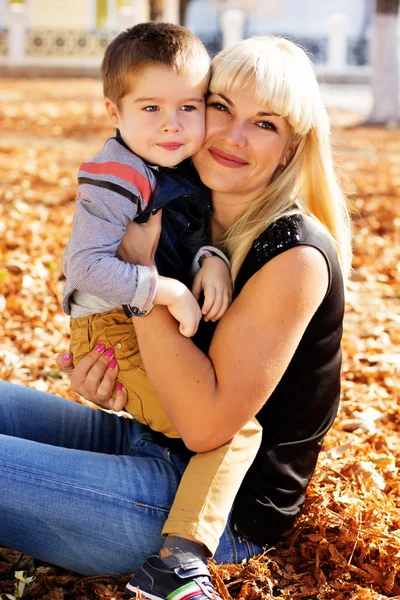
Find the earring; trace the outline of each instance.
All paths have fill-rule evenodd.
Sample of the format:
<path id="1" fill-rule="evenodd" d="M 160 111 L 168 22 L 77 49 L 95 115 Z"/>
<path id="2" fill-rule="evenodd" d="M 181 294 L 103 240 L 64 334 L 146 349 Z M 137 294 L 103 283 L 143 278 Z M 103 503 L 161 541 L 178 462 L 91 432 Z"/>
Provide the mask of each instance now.
<path id="1" fill-rule="evenodd" d="M 287 164 L 287 160 L 286 157 L 284 157 L 283 162 L 283 168 L 286 168 Z"/>

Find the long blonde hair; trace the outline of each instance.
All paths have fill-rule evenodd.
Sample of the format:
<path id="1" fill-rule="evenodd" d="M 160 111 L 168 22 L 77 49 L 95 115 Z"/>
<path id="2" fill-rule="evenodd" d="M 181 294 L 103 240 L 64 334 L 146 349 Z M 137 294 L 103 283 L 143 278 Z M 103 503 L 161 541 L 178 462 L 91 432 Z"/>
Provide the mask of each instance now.
<path id="1" fill-rule="evenodd" d="M 298 145 L 286 169 L 278 167 L 270 183 L 263 194 L 256 198 L 234 225 L 226 233 L 221 243 L 230 256 L 232 277 L 234 281 L 254 240 L 272 223 L 283 216 L 303 211 L 314 217 L 326 228 L 338 253 L 344 277 L 348 275 L 351 262 L 350 224 L 345 197 L 338 184 L 332 157 L 329 120 L 323 104 L 311 61 L 302 49 L 286 39 L 273 36 L 257 36 L 243 41 L 220 52 L 212 61 L 211 92 L 224 93 L 249 87 L 255 90 L 256 103 L 267 105 L 271 111 L 284 117 L 291 126 Z"/>

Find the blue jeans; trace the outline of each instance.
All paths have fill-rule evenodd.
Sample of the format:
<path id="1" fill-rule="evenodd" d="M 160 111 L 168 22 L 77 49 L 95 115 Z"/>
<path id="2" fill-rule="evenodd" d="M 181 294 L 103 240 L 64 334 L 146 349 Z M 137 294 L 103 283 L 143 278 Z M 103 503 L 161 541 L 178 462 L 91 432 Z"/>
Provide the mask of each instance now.
<path id="1" fill-rule="evenodd" d="M 0 544 L 85 575 L 134 572 L 148 555 L 159 551 L 163 543 L 161 532 L 186 464 L 184 459 L 156 443 L 149 430 L 138 422 L 31 389 L 0 381 Z M 262 548 L 240 537 L 228 522 L 215 556 L 216 562 L 235 563 L 261 552 Z"/>

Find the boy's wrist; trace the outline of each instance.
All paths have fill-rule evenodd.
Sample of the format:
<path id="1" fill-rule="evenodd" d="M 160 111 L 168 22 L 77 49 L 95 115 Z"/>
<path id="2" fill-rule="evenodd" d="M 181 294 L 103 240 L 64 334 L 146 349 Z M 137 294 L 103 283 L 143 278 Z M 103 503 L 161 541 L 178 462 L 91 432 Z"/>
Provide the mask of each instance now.
<path id="1" fill-rule="evenodd" d="M 205 250 L 203 254 L 201 254 L 198 260 L 198 261 L 200 268 L 203 266 L 203 263 L 205 259 L 210 258 L 214 256 L 211 251 L 207 250 Z"/>
<path id="2" fill-rule="evenodd" d="M 187 289 L 185 285 L 179 281 L 175 279 L 162 276 L 159 276 L 158 283 L 157 292 L 154 299 L 154 305 L 161 305 L 168 306 L 172 304 L 182 296 Z"/>
<path id="3" fill-rule="evenodd" d="M 213 256 L 220 258 L 226 265 L 230 271 L 230 262 L 226 255 L 220 250 L 212 246 L 202 246 L 197 252 L 192 262 L 191 271 L 191 276 L 194 277 L 200 269 L 202 265 L 202 261 L 206 258 Z"/>
<path id="4" fill-rule="evenodd" d="M 136 292 L 130 304 L 121 306 L 128 317 L 137 316 L 146 316 L 152 310 L 157 292 L 159 276 L 158 275 L 157 269 L 154 265 L 144 266 L 136 265 Z"/>

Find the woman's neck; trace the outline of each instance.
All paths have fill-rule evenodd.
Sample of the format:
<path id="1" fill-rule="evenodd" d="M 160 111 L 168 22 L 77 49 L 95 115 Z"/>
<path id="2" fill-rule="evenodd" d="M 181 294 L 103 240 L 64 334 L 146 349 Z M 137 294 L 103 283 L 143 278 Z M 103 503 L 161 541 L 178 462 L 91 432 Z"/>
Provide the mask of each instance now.
<path id="1" fill-rule="evenodd" d="M 250 201 L 241 197 L 239 200 L 231 195 L 227 195 L 217 192 L 212 192 L 212 211 L 210 223 L 211 227 L 211 237 L 213 243 L 218 243 L 223 236 L 245 211 L 250 203 Z"/>

